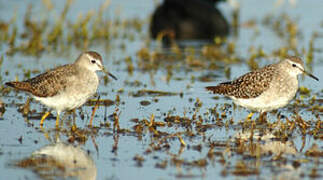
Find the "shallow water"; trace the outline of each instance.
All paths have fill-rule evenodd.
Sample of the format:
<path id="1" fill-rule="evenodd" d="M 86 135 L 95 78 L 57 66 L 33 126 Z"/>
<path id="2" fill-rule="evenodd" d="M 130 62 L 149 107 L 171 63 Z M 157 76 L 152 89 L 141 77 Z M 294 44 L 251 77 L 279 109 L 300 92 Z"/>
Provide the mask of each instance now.
<path id="1" fill-rule="evenodd" d="M 235 50 L 232 56 L 241 61 L 234 63 L 214 59 L 210 60 L 201 54 L 205 45 L 201 42 L 192 42 L 198 45 L 182 50 L 181 58 L 176 57 L 172 50 L 160 48 L 157 42 L 147 43 L 149 18 L 156 5 L 153 1 L 135 1 L 112 1 L 103 14 L 104 18 L 127 20 L 137 17 L 142 23 L 142 31 L 136 33 L 131 26 L 128 30 L 118 29 L 120 34 L 109 40 L 109 51 L 102 43 L 89 48 L 101 53 L 104 59 L 104 64 L 119 80 L 110 80 L 106 85 L 102 80 L 98 92 L 102 100 L 115 100 L 119 97 L 120 101 L 108 106 L 99 106 L 95 114 L 93 128 L 87 128 L 94 105 L 87 104 L 77 110 L 76 123 L 78 129 L 71 128 L 72 115 L 64 115 L 65 121 L 60 130 L 55 130 L 55 117 L 45 120 L 44 129 L 39 128 L 40 117 L 46 108 L 33 100 L 30 104 L 31 111 L 26 118 L 19 110 L 25 103 L 28 96 L 24 93 L 13 91 L 7 94 L 2 87 L 2 99 L 6 110 L 0 120 L 0 179 L 49 179 L 70 178 L 71 174 L 65 172 L 76 171 L 61 167 L 69 162 L 51 158 L 45 166 L 35 158 L 22 166 L 18 162 L 25 160 L 34 152 L 56 142 L 58 149 L 49 151 L 64 158 L 64 152 L 75 153 L 75 158 L 80 157 L 77 153 L 88 155 L 84 160 L 89 160 L 91 167 L 82 166 L 80 172 L 84 176 L 82 169 L 98 172 L 90 174 L 95 179 L 214 179 L 219 177 L 227 179 L 273 179 L 322 178 L 322 127 L 321 120 L 322 114 L 323 80 L 323 36 L 321 9 L 323 2 L 314 0 L 300 1 L 294 7 L 286 2 L 277 8 L 274 1 L 266 1 L 246 0 L 240 3 L 240 19 L 241 25 L 238 36 L 229 36 L 227 41 L 235 43 Z M 250 70 L 247 62 L 255 51 L 251 50 L 261 48 L 268 57 L 255 58 L 260 67 L 280 60 L 272 53 L 283 47 L 288 47 L 288 33 L 281 37 L 270 26 L 263 23 L 266 15 L 273 14 L 268 18 L 286 23 L 279 15 L 285 13 L 298 28 L 296 52 L 308 52 L 310 41 L 315 31 L 319 34 L 314 43 L 313 61 L 307 68 L 322 81 L 318 82 L 308 77 L 300 77 L 300 86 L 305 86 L 311 91 L 309 95 L 297 94 L 296 99 L 286 107 L 268 114 L 268 122 L 255 124 L 251 121 L 245 120 L 250 111 L 233 105 L 231 99 L 213 95 L 205 91 L 204 87 L 235 78 Z M 12 57 L 5 54 L 9 48 L 7 44 L 1 43 L 0 51 L 4 58 L 1 68 L 1 84 L 16 78 L 20 80 L 25 79 L 24 71 L 37 70 L 41 72 L 60 64 L 72 63 L 81 51 L 74 47 L 65 55 L 54 53 L 43 53 L 39 58 L 15 52 Z M 16 14 L 18 31 L 23 27 L 22 20 L 25 14 L 27 4 L 32 3 L 34 15 L 38 13 L 43 17 L 46 12 L 41 3 L 11 1 L 7 3 L 1 3 L 1 16 L 3 20 L 8 20 Z M 89 4 L 81 0 L 76 0 L 71 6 L 68 15 L 69 21 L 76 21 L 80 13 L 84 14 L 91 9 L 95 10 L 105 1 L 99 1 Z M 154 64 L 159 64 L 153 69 L 143 70 L 146 66 L 150 67 L 149 61 L 142 60 L 139 51 L 144 48 L 156 52 L 161 56 Z M 227 3 L 219 6 L 228 20 L 233 9 Z M 132 74 L 126 69 L 130 67 L 125 60 L 127 56 L 131 58 L 134 68 Z M 62 12 L 65 2 L 55 4 L 54 12 Z M 120 129 L 114 130 L 115 118 L 113 112 L 118 116 Z M 192 56 L 201 66 L 189 64 Z M 62 148 L 58 143 L 65 143 L 70 152 Z M 213 63 L 220 67 L 214 70 L 209 67 Z M 135 38 L 128 38 L 122 35 L 131 33 Z M 43 166 L 50 167 L 49 173 Z M 257 119 L 258 114 L 254 114 L 253 119 Z M 150 120 L 153 115 L 155 124 Z M 285 116 L 279 120 L 279 114 Z M 60 162 L 51 163 L 53 159 Z M 231 73 L 225 74 L 229 68 Z M 103 73 L 98 73 L 102 79 Z M 40 73 L 35 71 L 32 75 Z"/>

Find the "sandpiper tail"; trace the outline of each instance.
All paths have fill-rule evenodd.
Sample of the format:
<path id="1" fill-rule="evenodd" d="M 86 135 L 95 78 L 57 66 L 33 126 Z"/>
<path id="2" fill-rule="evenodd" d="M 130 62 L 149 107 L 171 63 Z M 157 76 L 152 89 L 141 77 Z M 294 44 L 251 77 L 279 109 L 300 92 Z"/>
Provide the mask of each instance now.
<path id="1" fill-rule="evenodd" d="M 229 93 L 230 91 L 231 90 L 235 87 L 232 84 L 228 83 L 222 83 L 216 86 L 210 86 L 204 87 L 209 91 L 211 91 L 216 94 L 221 94 L 226 95 L 231 93 Z"/>
<path id="2" fill-rule="evenodd" d="M 30 91 L 31 88 L 32 90 L 31 84 L 27 82 L 6 82 L 5 85 L 12 87 L 16 89 L 22 90 L 25 91 Z"/>

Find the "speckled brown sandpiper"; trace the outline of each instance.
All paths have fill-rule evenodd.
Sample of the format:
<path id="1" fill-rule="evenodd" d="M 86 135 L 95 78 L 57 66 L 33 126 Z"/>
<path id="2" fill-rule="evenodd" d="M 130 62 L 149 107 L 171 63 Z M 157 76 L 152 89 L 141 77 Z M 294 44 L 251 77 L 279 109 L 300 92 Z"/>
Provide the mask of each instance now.
<path id="1" fill-rule="evenodd" d="M 309 73 L 304 70 L 304 64 L 301 58 L 294 56 L 287 56 L 284 60 L 276 64 L 268 65 L 262 68 L 248 73 L 240 77 L 235 80 L 228 82 L 221 83 L 216 86 L 209 86 L 205 88 L 213 93 L 220 94 L 230 97 L 237 104 L 251 110 L 260 112 L 260 113 L 269 111 L 277 109 L 285 106 L 294 98 L 296 93 L 298 89 L 298 75 L 303 73 L 318 81 L 318 78 Z"/>
<path id="2" fill-rule="evenodd" d="M 69 64 L 57 67 L 57 68 L 50 70 L 31 79 L 19 82 L 7 82 L 5 84 L 14 88 L 20 90 L 30 93 L 36 100 L 49 107 L 56 110 L 57 114 L 56 123 L 57 128 L 59 125 L 59 116 L 62 111 L 67 110 L 71 110 L 79 107 L 85 103 L 88 99 L 90 97 L 96 93 L 99 83 L 99 79 L 95 71 L 104 71 L 104 68 L 101 55 L 93 51 L 89 51 L 81 54 L 73 64 Z M 51 112 L 46 112 L 41 119 L 40 126 L 43 126 L 43 122 L 50 113 Z M 110 76 L 115 79 L 117 78 L 110 73 L 105 72 Z"/>

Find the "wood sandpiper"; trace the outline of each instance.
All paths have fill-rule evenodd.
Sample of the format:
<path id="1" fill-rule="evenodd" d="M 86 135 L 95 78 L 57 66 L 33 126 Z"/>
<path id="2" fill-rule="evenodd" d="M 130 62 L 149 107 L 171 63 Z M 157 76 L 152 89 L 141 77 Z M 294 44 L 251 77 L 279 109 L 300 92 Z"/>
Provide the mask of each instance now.
<path id="1" fill-rule="evenodd" d="M 216 86 L 209 86 L 205 88 L 212 92 L 217 94 L 221 94 L 229 97 L 237 104 L 253 111 L 257 111 L 261 113 L 266 112 L 280 108 L 285 106 L 294 98 L 296 93 L 298 89 L 298 75 L 305 74 L 318 81 L 319 79 L 313 75 L 309 73 L 304 70 L 304 64 L 301 58 L 294 56 L 287 56 L 284 60 L 276 64 L 271 64 L 264 67 L 260 69 L 247 73 L 232 81 L 228 82 L 221 83 Z M 252 112 L 248 117 L 250 118 L 252 116 Z"/>
<path id="2" fill-rule="evenodd" d="M 33 78 L 19 82 L 7 82 L 5 84 L 14 88 L 20 90 L 30 93 L 32 97 L 49 107 L 56 110 L 57 113 L 56 122 L 57 129 L 59 125 L 59 116 L 62 111 L 68 110 L 72 110 L 81 106 L 92 96 L 96 93 L 99 83 L 99 79 L 95 71 L 105 71 L 104 68 L 101 55 L 93 51 L 89 51 L 81 54 L 73 64 L 69 64 L 57 67 Z M 44 120 L 51 112 L 46 112 L 41 119 L 40 125 L 42 128 Z M 116 77 L 110 73 L 105 72 L 114 79 L 116 79 Z"/>

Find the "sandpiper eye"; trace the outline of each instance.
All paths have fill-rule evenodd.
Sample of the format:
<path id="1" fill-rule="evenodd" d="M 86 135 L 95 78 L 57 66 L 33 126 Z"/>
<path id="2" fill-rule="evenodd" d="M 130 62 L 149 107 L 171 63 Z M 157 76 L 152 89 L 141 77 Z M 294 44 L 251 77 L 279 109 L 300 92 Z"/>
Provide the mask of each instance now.
<path id="1" fill-rule="evenodd" d="M 296 64 L 292 64 L 293 67 L 296 67 Z"/>
<path id="2" fill-rule="evenodd" d="M 95 60 L 91 60 L 91 63 L 94 64 L 97 62 Z"/>

